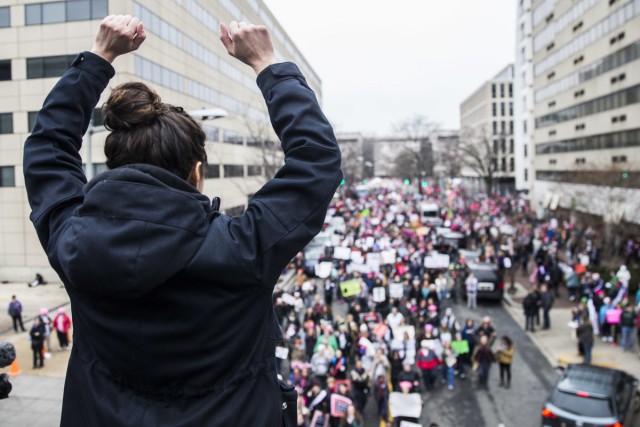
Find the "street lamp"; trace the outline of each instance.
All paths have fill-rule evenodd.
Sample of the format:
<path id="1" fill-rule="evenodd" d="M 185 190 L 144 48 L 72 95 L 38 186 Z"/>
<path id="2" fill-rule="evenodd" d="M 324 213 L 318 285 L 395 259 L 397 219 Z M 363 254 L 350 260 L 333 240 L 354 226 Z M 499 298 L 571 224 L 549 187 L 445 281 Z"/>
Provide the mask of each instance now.
<path id="1" fill-rule="evenodd" d="M 94 120 L 92 115 L 86 134 L 86 169 L 85 173 L 88 182 L 94 177 L 92 155 L 92 135 L 106 130 L 105 125 L 94 125 Z M 227 117 L 228 115 L 227 111 L 219 108 L 211 108 L 207 109 L 203 108 L 199 110 L 186 111 L 188 114 L 195 119 L 203 121 L 215 120 L 215 119 Z"/>

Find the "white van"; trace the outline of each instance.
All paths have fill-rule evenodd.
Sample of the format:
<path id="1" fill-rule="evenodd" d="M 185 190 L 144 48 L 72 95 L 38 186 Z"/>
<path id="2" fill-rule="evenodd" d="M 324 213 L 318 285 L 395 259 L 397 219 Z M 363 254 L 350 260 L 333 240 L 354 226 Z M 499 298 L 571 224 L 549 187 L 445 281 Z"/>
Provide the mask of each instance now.
<path id="1" fill-rule="evenodd" d="M 420 215 L 422 223 L 426 225 L 434 227 L 439 227 L 444 223 L 440 217 L 440 209 L 436 203 L 432 202 L 425 202 L 420 204 Z"/>

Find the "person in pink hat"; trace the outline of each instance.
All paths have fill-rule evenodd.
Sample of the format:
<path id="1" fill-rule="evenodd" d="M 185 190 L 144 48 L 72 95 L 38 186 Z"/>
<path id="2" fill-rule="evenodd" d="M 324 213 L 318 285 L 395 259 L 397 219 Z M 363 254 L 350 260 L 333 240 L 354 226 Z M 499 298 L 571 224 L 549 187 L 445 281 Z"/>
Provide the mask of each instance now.
<path id="1" fill-rule="evenodd" d="M 69 332 L 72 326 L 70 317 L 68 316 L 64 307 L 60 307 L 58 310 L 58 313 L 54 319 L 53 326 L 56 331 L 59 343 L 60 350 L 69 350 Z"/>
<path id="2" fill-rule="evenodd" d="M 52 328 L 52 320 L 49 316 L 48 308 L 41 308 L 39 317 L 42 324 L 44 328 L 44 342 L 46 343 L 44 357 L 48 359 L 51 357 L 50 348 L 51 350 L 50 339 Z"/>

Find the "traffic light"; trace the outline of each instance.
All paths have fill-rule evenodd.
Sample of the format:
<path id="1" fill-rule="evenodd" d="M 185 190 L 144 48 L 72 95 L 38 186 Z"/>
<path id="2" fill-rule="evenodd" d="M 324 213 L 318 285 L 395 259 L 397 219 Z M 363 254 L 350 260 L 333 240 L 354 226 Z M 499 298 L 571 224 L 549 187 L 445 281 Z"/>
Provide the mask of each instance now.
<path id="1" fill-rule="evenodd" d="M 624 180 L 628 179 L 629 175 L 628 172 L 623 172 L 622 175 L 622 179 L 626 179 Z"/>
<path id="2" fill-rule="evenodd" d="M 404 181 L 403 181 L 405 185 L 408 185 L 410 183 L 409 179 L 405 178 Z"/>
<path id="3" fill-rule="evenodd" d="M 342 186 L 346 185 L 345 184 L 345 180 L 343 178 L 340 184 Z"/>
<path id="4" fill-rule="evenodd" d="M 427 181 L 422 181 L 421 184 L 422 187 L 424 188 L 428 187 L 428 185 Z"/>

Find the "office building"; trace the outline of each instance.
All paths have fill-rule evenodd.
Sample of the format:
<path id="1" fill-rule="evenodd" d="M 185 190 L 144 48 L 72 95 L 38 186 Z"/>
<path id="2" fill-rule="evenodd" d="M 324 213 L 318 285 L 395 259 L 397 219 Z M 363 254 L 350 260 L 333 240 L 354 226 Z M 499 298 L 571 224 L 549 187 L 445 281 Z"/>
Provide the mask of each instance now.
<path id="1" fill-rule="evenodd" d="M 29 218 L 30 209 L 27 202 L 22 173 L 22 147 L 45 96 L 79 51 L 90 50 L 100 19 L 109 14 L 129 14 L 140 17 L 149 36 L 139 51 L 116 59 L 114 66 L 117 72 L 110 84 L 111 88 L 126 81 L 141 80 L 156 88 L 165 102 L 181 106 L 187 111 L 220 107 L 228 113 L 227 117 L 203 124 L 208 137 L 207 147 L 209 164 L 204 192 L 211 197 L 218 196 L 222 199 L 221 209 L 231 215 L 243 212 L 249 199 L 282 163 L 282 157 L 272 153 L 280 147 L 268 123 L 263 98 L 256 86 L 254 71 L 228 55 L 219 39 L 219 23 L 235 20 L 264 24 L 270 29 L 278 59 L 296 61 L 320 99 L 320 79 L 262 1 L 258 0 L 162 0 L 74 0 L 39 2 L 27 0 L 2 0 L 0 6 L 0 158 L 0 280 L 27 280 L 38 270 L 52 281 L 54 275 L 40 246 Z M 106 133 L 98 131 L 91 135 L 91 145 L 86 142 L 81 154 L 88 165 L 87 175 L 94 175 L 105 170 L 105 158 L 102 149 Z M 94 115 L 93 125 L 100 129 L 100 106 L 108 96 L 108 89 L 99 102 Z M 89 144 L 91 148 L 91 160 L 87 162 Z"/>
<path id="2" fill-rule="evenodd" d="M 531 18 L 532 32 L 534 108 L 535 178 L 532 201 L 539 214 L 548 214 L 558 209 L 582 212 L 600 217 L 606 222 L 618 224 L 623 221 L 640 224 L 640 76 L 639 70 L 640 40 L 640 0 L 535 0 L 532 5 Z"/>

